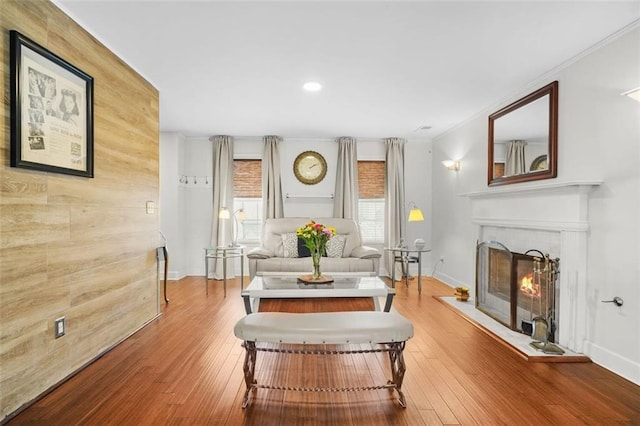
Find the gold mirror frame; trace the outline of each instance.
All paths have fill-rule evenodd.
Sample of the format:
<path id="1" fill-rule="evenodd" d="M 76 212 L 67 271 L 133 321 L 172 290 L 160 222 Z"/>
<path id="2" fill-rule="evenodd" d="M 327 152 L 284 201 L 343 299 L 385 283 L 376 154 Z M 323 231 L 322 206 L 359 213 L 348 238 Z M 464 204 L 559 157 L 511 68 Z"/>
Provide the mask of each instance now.
<path id="1" fill-rule="evenodd" d="M 554 81 L 492 114 L 488 117 L 488 160 L 487 164 L 488 176 L 488 185 L 493 186 L 539 180 L 553 178 L 557 177 L 557 150 L 558 110 L 558 82 Z M 496 166 L 495 159 L 495 130 L 496 120 L 500 119 L 517 110 L 522 109 L 534 102 L 545 97 L 548 96 L 549 105 L 548 112 L 547 165 L 547 169 L 541 170 L 528 170 L 520 174 L 508 176 L 496 176 L 495 170 Z"/>

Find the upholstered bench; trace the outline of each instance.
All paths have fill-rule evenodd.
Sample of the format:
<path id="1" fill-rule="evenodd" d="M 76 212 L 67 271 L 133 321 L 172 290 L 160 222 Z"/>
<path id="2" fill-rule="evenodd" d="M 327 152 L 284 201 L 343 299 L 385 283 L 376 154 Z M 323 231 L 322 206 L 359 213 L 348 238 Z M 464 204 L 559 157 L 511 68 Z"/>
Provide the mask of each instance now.
<path id="1" fill-rule="evenodd" d="M 243 400 L 243 409 L 248 405 L 250 392 L 258 388 L 299 391 L 319 391 L 393 389 L 397 390 L 399 403 L 403 407 L 407 406 L 401 387 L 406 368 L 403 356 L 405 342 L 413 336 L 413 324 L 404 317 L 396 313 L 372 311 L 351 312 L 299 313 L 266 312 L 249 314 L 238 321 L 234 328 L 234 335 L 244 341 L 245 354 L 244 371 L 246 390 Z M 258 384 L 255 379 L 256 351 L 320 355 L 335 355 L 357 353 L 388 352 L 393 378 L 383 385 L 333 388 L 317 387 L 313 388 Z M 321 349 L 287 349 L 260 347 L 259 343 L 272 344 L 315 345 L 322 344 L 333 345 L 370 344 L 372 349 L 339 350 Z"/>

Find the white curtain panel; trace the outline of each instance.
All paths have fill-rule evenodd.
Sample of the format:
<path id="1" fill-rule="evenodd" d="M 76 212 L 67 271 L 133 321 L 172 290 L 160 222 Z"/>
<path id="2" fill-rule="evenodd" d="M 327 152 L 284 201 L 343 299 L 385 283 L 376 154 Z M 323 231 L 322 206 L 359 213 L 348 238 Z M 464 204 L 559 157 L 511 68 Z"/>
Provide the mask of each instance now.
<path id="1" fill-rule="evenodd" d="M 505 171 L 505 176 L 509 176 L 521 174 L 527 172 L 527 168 L 525 158 L 525 148 L 527 144 L 525 140 L 514 140 L 507 143 L 506 148 Z"/>
<path id="2" fill-rule="evenodd" d="M 405 234 L 405 182 L 404 151 L 406 140 L 399 138 L 387 138 L 385 142 L 386 155 L 385 156 L 385 222 L 385 245 L 388 247 L 394 247 L 400 244 Z M 390 272 L 392 267 L 396 267 L 393 261 L 393 253 L 387 251 L 384 258 L 386 270 Z M 399 264 L 395 275 L 400 277 L 402 272 Z"/>
<path id="3" fill-rule="evenodd" d="M 227 219 L 219 219 L 219 212 L 222 207 L 227 207 L 233 214 L 233 139 L 231 136 L 220 135 L 209 138 L 213 145 L 213 152 L 212 189 L 213 187 L 211 242 L 211 247 L 226 246 L 232 242 L 233 236 L 233 218 Z M 210 263 L 209 271 L 214 279 L 221 279 L 223 267 L 221 259 Z M 233 272 L 227 272 L 227 278 L 234 276 Z M 233 271 L 233 267 L 227 270 Z"/>
<path id="4" fill-rule="evenodd" d="M 333 217 L 340 218 L 358 219 L 358 181 L 357 158 L 357 143 L 355 138 L 349 137 L 343 137 L 336 139 L 339 145 L 334 196 L 334 202 Z"/>
<path id="5" fill-rule="evenodd" d="M 284 212 L 280 168 L 279 144 L 283 139 L 277 136 L 270 135 L 263 137 L 264 147 L 262 163 L 262 186 L 263 208 L 263 216 L 265 220 L 271 218 L 284 218 Z"/>

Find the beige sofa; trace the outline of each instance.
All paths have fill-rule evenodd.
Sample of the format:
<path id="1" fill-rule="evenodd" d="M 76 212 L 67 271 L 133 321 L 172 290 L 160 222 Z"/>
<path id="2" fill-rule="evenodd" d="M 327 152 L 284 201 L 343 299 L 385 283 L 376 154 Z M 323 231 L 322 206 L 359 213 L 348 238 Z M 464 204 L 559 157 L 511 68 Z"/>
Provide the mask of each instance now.
<path id="1" fill-rule="evenodd" d="M 253 249 L 247 254 L 251 278 L 261 273 L 296 272 L 312 272 L 312 262 L 310 257 L 292 257 L 291 249 L 285 254 L 284 240 L 300 227 L 309 222 L 310 218 L 278 218 L 265 221 L 261 246 Z M 381 254 L 377 249 L 362 245 L 360 232 L 358 224 L 353 219 L 331 218 L 313 218 L 318 223 L 335 227 L 338 238 L 334 242 L 345 242 L 341 253 L 334 250 L 331 255 L 336 257 L 323 257 L 321 261 L 321 269 L 322 273 L 358 272 L 378 274 Z"/>

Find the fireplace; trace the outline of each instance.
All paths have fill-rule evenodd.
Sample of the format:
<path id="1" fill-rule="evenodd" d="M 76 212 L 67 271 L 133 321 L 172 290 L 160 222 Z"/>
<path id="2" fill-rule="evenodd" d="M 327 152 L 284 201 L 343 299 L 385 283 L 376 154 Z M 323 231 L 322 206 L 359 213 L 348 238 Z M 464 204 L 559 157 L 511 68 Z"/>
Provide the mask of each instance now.
<path id="1" fill-rule="evenodd" d="M 562 259 L 562 272 L 557 278 L 554 318 L 556 322 L 555 342 L 576 353 L 584 353 L 585 345 L 589 344 L 587 329 L 589 323 L 587 282 L 588 234 L 589 226 L 588 211 L 590 192 L 603 182 L 595 180 L 567 181 L 557 181 L 526 185 L 510 185 L 499 188 L 490 188 L 464 194 L 470 201 L 473 230 L 471 241 L 499 241 L 513 251 L 523 254 L 532 247 Z"/>
<path id="2" fill-rule="evenodd" d="M 539 324 L 534 339 L 557 343 L 558 317 L 556 313 L 556 280 L 558 271 L 559 259 L 552 259 L 538 250 L 529 250 L 524 253 L 511 252 L 505 245 L 495 241 L 487 241 L 477 245 L 476 278 L 476 308 L 513 330 L 530 335 L 534 332 L 535 324 Z M 544 330 L 539 326 L 544 324 Z"/>

